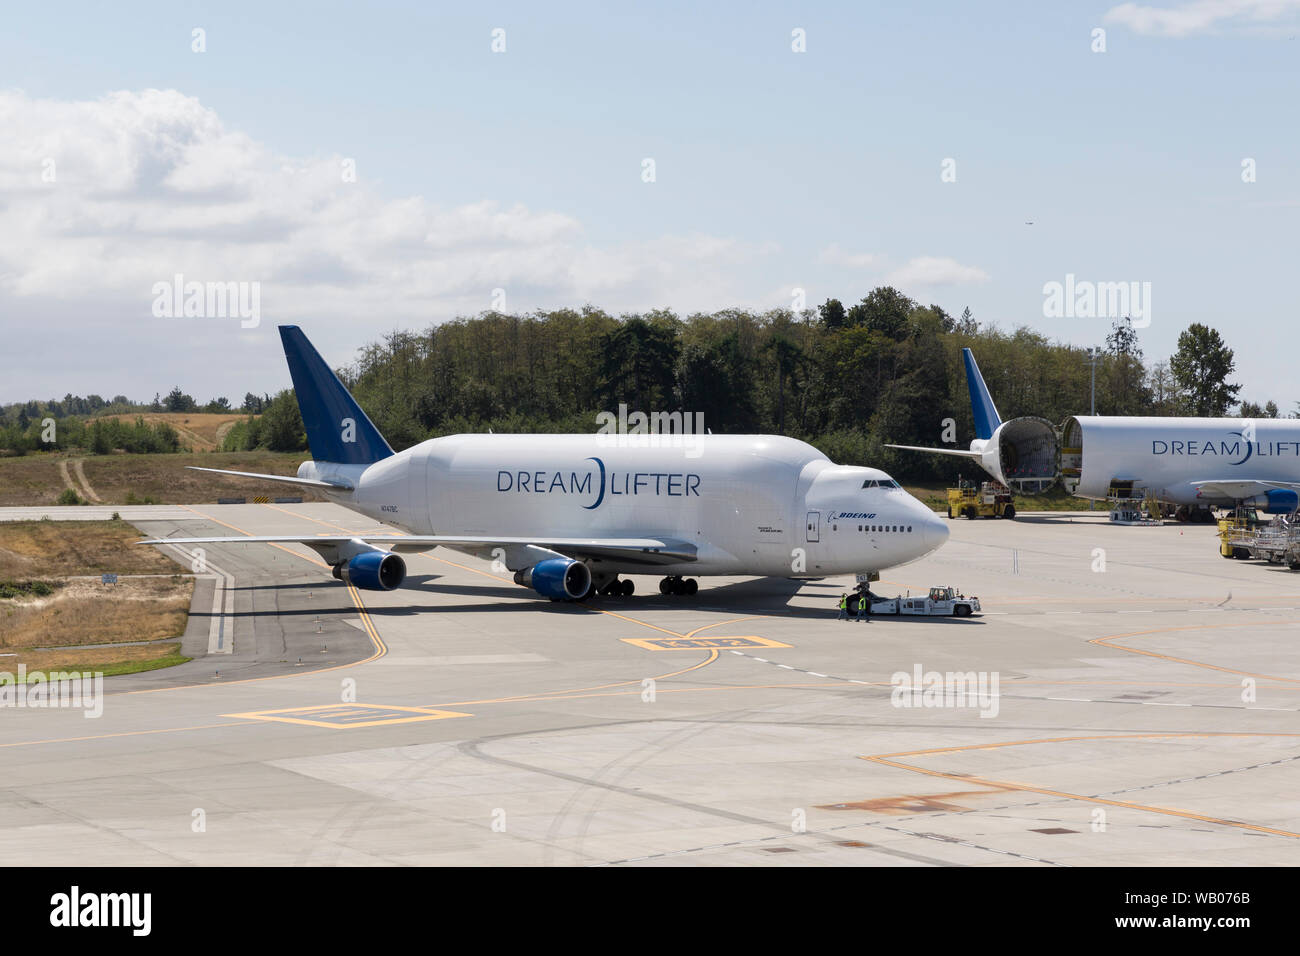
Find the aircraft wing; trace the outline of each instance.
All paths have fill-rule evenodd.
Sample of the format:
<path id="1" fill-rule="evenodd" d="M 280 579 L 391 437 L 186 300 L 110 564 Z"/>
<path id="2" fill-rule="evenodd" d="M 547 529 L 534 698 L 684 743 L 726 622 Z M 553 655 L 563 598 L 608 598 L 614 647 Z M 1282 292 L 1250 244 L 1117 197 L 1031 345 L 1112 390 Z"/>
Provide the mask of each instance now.
<path id="1" fill-rule="evenodd" d="M 981 459 L 984 453 L 968 450 L 950 449 L 900 445 L 892 444 L 885 444 L 884 447 L 905 450 L 909 450 L 932 453 L 976 459 Z"/>
<path id="2" fill-rule="evenodd" d="M 441 546 L 491 557 L 492 549 L 531 546 L 578 559 L 587 558 L 616 561 L 622 564 L 664 565 L 697 561 L 697 547 L 689 542 L 666 538 L 579 538 L 428 535 L 364 534 L 344 535 L 285 535 L 147 539 L 136 544 L 155 544 L 192 545 L 226 543 L 297 543 L 318 549 L 333 549 L 355 540 L 396 552 L 407 553 L 420 552 Z"/>
<path id="3" fill-rule="evenodd" d="M 1269 480 L 1255 480 L 1229 479 L 1227 480 L 1205 480 L 1189 482 L 1201 492 L 1213 496 L 1219 496 L 1239 500 L 1252 497 L 1275 489 L 1300 491 L 1300 483 Z"/>
<path id="4" fill-rule="evenodd" d="M 352 485 L 341 480 L 331 481 L 324 481 L 312 479 L 305 479 L 293 476 L 276 475 L 225 470 L 196 466 L 185 466 L 190 470 L 194 470 L 281 483 L 338 491 L 350 491 L 354 489 Z"/>

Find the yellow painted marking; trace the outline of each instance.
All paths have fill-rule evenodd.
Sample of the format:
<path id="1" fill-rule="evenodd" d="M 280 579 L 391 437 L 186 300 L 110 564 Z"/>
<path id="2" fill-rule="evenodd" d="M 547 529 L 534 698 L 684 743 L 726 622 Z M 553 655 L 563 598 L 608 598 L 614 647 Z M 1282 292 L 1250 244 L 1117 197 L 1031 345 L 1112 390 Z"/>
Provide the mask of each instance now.
<path id="1" fill-rule="evenodd" d="M 1299 839 L 1300 833 L 1200 814 L 1189 811 L 1077 794 L 1024 784 L 923 768 L 891 759 L 898 757 L 912 757 L 1048 743 L 1064 743 L 1082 741 L 1156 739 L 1214 738 L 1300 737 L 1298 733 L 1171 733 L 1094 735 L 1033 739 L 985 744 L 964 745 L 873 755 L 860 755 L 860 759 L 891 767 L 998 789 L 1011 789 L 1055 797 L 1177 817 Z"/>
<path id="2" fill-rule="evenodd" d="M 1267 675 L 1158 653 L 1115 643 L 1118 639 L 1181 631 L 1254 627 L 1278 626 L 1277 620 L 1231 624 L 1212 624 L 1156 628 L 1110 635 L 1089 640 L 1089 643 L 1176 663 L 1260 679 L 1295 684 L 1300 684 L 1300 679 Z"/>
<path id="3" fill-rule="evenodd" d="M 0 744 L 0 748 L 18 747 L 35 745 L 85 741 L 180 732 L 229 727 L 244 726 L 241 722 L 236 721 L 171 728 L 166 728 L 79 736 L 21 741 Z"/>
<path id="4" fill-rule="evenodd" d="M 731 636 L 729 637 L 682 638 L 655 639 L 651 638 L 621 638 L 623 642 L 654 651 L 721 648 L 790 648 L 790 645 L 755 636 Z"/>
<path id="5" fill-rule="evenodd" d="M 223 715 L 229 717 L 290 723 L 336 729 L 368 727 L 472 716 L 466 713 L 417 707 L 376 705 L 356 703 L 282 709 Z"/>

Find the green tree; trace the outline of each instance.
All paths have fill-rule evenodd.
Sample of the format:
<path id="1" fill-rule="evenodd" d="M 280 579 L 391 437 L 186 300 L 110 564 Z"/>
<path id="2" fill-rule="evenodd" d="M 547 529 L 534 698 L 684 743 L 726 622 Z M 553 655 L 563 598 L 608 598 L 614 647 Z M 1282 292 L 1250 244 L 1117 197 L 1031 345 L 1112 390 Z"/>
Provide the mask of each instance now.
<path id="1" fill-rule="evenodd" d="M 1186 396 L 1192 414 L 1201 417 L 1223 416 L 1235 399 L 1242 385 L 1228 383 L 1227 379 L 1234 372 L 1234 351 L 1227 347 L 1217 330 L 1195 322 L 1179 336 L 1177 349 L 1170 361 L 1170 368 L 1180 388 Z"/>
<path id="2" fill-rule="evenodd" d="M 293 390 L 284 390 L 277 394 L 267 407 L 260 420 L 260 444 L 272 451 L 298 451 L 306 448 L 306 437 L 297 402 Z"/>
<path id="3" fill-rule="evenodd" d="M 873 290 L 856 305 L 848 310 L 847 321 L 850 326 L 865 326 L 868 330 L 878 332 L 892 339 L 900 339 L 906 335 L 909 327 L 909 316 L 916 307 L 916 303 L 893 287 L 883 286 Z"/>

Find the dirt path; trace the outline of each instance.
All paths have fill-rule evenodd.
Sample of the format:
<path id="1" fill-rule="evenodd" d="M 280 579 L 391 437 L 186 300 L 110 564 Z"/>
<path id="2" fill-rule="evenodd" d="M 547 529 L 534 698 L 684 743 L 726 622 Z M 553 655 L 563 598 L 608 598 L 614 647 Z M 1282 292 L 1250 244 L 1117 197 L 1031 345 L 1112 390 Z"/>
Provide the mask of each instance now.
<path id="1" fill-rule="evenodd" d="M 80 496 L 81 492 L 74 483 L 70 474 L 68 467 L 68 462 L 62 459 L 58 461 L 58 467 L 60 475 L 67 489 L 71 490 Z"/>
<path id="2" fill-rule="evenodd" d="M 102 499 L 97 495 L 89 484 L 83 469 L 83 462 L 80 458 L 75 460 L 59 460 L 58 465 L 60 473 L 66 487 L 78 495 L 93 503 L 102 504 Z M 77 480 L 74 484 L 73 476 L 68 469 L 70 464 Z"/>
<path id="3" fill-rule="evenodd" d="M 94 503 L 103 503 L 102 499 L 98 496 L 87 480 L 83 467 L 83 460 L 78 459 L 72 462 L 72 468 L 85 493 L 86 497 Z"/>

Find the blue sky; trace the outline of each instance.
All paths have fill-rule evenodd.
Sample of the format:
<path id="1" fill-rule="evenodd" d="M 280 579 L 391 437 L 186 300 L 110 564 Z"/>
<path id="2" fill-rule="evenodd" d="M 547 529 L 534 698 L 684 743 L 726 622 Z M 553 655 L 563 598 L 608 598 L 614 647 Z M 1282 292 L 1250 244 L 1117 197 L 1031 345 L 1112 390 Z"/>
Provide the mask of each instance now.
<path id="1" fill-rule="evenodd" d="M 9 11 L 0 43 L 0 84 L 25 118 L 0 165 L 0 205 L 10 240 L 0 243 L 0 322 L 6 332 L 68 333 L 57 362 L 45 342 L 19 337 L 0 400 L 94 391 L 146 397 L 179 381 L 200 398 L 288 385 L 273 326 L 297 321 L 336 365 L 378 334 L 488 308 L 493 288 L 505 289 L 510 310 L 590 303 L 614 310 L 789 307 L 795 286 L 815 305 L 830 295 L 853 301 L 886 280 L 918 299 L 1010 329 L 1022 323 L 1079 345 L 1102 341 L 1108 320 L 1044 318 L 1042 285 L 1065 278 L 1152 283 L 1152 325 L 1140 337 L 1149 358 L 1166 357 L 1189 322 L 1214 324 L 1236 350 L 1244 397 L 1291 407 L 1300 397 L 1284 347 L 1294 326 L 1293 236 L 1300 199 L 1300 137 L 1294 119 L 1300 12 L 1293 4 L 1195 1 L 1149 5 L 1008 3 L 644 5 L 632 10 L 595 5 L 241 4 L 24 5 Z M 151 317 L 149 285 L 180 271 L 196 279 L 262 281 L 262 325 Z M 196 220 L 151 230 L 160 208 L 139 170 L 174 166 L 173 138 L 190 143 L 186 184 L 167 179 L 172 205 L 195 204 Z M 355 158 L 358 182 L 349 194 L 274 179 L 283 168 L 327 170 Z M 59 193 L 22 178 L 25 165 L 48 153 L 59 158 Z M 125 145 L 111 135 L 124 119 L 153 111 L 146 130 Z M 176 100 L 102 102 L 108 93 L 175 90 Z M 221 164 L 241 170 L 239 189 L 223 194 Z M 792 29 L 806 30 L 807 53 L 791 52 Z M 491 53 L 492 29 L 505 29 L 506 53 Z M 206 30 L 206 52 L 191 52 L 192 28 Z M 1241 161 L 1256 160 L 1257 182 L 1242 183 Z M 957 182 L 940 181 L 943 159 L 956 160 Z M 119 178 L 96 187 L 120 149 Z M 1106 52 L 1091 52 L 1095 27 L 1106 29 Z M 641 182 L 641 161 L 655 160 L 656 182 Z M 49 103 L 84 105 L 55 117 Z"/>

